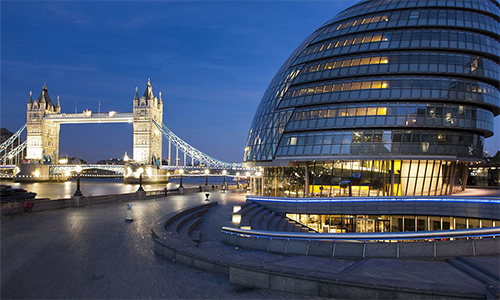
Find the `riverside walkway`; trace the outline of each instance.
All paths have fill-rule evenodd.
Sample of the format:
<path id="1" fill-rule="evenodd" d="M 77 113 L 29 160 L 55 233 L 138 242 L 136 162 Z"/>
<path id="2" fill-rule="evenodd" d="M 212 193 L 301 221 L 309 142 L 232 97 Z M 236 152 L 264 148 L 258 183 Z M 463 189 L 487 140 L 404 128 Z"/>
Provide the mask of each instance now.
<path id="1" fill-rule="evenodd" d="M 205 204 L 205 192 L 185 195 L 174 195 L 157 199 L 132 201 L 133 206 L 134 222 L 126 222 L 126 203 L 117 203 L 48 211 L 2 218 L 1 223 L 1 288 L 0 295 L 2 299 L 140 299 L 151 298 L 174 299 L 325 299 L 320 297 L 302 295 L 296 292 L 292 294 L 242 287 L 230 284 L 226 275 L 204 271 L 175 262 L 154 253 L 150 230 L 165 215 L 194 205 Z M 221 256 L 256 265 L 268 266 L 288 272 L 309 275 L 320 273 L 347 279 L 353 284 L 378 284 L 382 282 L 395 288 L 424 288 L 438 292 L 443 295 L 449 292 L 451 297 L 461 293 L 480 297 L 486 293 L 483 283 L 445 261 L 409 261 L 385 259 L 370 259 L 354 261 L 301 256 L 286 256 L 258 251 L 247 251 L 220 243 L 221 226 L 231 225 L 232 206 L 245 202 L 245 193 L 231 193 L 210 192 L 210 201 L 218 201 L 218 205 L 205 214 L 199 227 L 201 234 L 200 252 L 217 251 Z M 476 265 L 495 270 L 500 269 L 500 257 L 479 257 L 473 258 Z M 354 287 L 352 297 L 360 297 Z"/>
<path id="2" fill-rule="evenodd" d="M 171 261 L 154 253 L 150 230 L 154 222 L 163 215 L 196 204 L 204 203 L 204 193 L 183 195 L 174 195 L 158 199 L 132 201 L 134 218 L 134 222 L 126 222 L 126 203 L 107 204 L 47 211 L 1 218 L 1 299 L 215 299 L 290 299 L 290 294 L 238 287 L 230 284 L 226 275 L 203 271 Z M 217 198 L 219 205 L 231 206 L 244 200 L 244 195 L 239 196 L 231 193 L 223 194 L 213 192 L 211 198 Z M 292 298 L 305 299 L 319 299 L 295 294 Z"/>

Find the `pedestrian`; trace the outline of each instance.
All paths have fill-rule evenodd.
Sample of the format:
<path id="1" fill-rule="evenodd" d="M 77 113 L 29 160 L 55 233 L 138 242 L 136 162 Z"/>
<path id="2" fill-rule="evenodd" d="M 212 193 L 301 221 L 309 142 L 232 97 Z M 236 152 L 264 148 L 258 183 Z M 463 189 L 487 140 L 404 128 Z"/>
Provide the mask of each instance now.
<path id="1" fill-rule="evenodd" d="M 214 192 L 215 188 L 215 187 L 216 186 L 212 185 L 212 189 Z"/>
<path id="2" fill-rule="evenodd" d="M 34 205 L 34 201 L 32 200 L 28 200 L 28 212 L 31 213 L 32 211 L 32 209 Z"/>
<path id="3" fill-rule="evenodd" d="M 29 203 L 28 199 L 25 199 L 23 207 L 23 213 L 27 213 L 28 211 Z"/>
<path id="4" fill-rule="evenodd" d="M 225 193 L 226 186 L 224 185 L 222 185 L 221 188 L 221 192 L 224 193 Z"/>

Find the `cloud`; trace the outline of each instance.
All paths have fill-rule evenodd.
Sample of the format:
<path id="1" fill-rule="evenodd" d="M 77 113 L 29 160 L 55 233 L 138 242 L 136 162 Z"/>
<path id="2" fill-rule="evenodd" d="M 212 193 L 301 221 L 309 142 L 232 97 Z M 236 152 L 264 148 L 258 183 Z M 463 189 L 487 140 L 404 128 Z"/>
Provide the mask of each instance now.
<path id="1" fill-rule="evenodd" d="M 61 6 L 60 2 L 50 3 L 50 1 L 46 8 L 53 13 L 58 17 L 58 20 L 63 22 L 68 23 L 83 25 L 90 25 L 93 23 L 93 19 L 87 14 L 83 10 L 73 11 L 69 10 Z"/>
<path id="2" fill-rule="evenodd" d="M 35 62 L 26 62 L 7 60 L 2 60 L 1 65 L 2 69 L 7 68 L 12 68 L 16 70 L 25 69 L 45 70 L 63 71 L 86 72 L 90 72 L 99 71 L 98 67 L 86 65 L 78 65 L 62 64 L 42 62 L 39 63 Z"/>

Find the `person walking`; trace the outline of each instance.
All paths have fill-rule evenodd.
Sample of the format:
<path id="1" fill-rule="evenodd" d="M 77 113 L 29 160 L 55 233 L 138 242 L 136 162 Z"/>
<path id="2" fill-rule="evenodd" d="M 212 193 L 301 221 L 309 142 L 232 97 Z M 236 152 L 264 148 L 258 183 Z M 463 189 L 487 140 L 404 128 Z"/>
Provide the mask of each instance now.
<path id="1" fill-rule="evenodd" d="M 28 200 L 28 212 L 31 213 L 32 211 L 32 209 L 34 205 L 34 201 L 32 200 Z"/>

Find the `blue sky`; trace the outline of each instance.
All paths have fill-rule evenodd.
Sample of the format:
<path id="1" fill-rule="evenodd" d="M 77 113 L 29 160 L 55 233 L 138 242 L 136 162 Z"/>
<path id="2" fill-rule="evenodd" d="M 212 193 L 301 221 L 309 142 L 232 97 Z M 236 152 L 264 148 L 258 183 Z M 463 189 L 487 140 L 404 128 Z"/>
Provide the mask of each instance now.
<path id="1" fill-rule="evenodd" d="M 343 9 L 357 2 L 357 0 L 331 1 L 160 1 L 153 2 L 81 1 L 1 1 L 1 126 L 14 132 L 26 122 L 26 106 L 30 89 L 37 98 L 45 82 L 53 101 L 59 94 L 63 113 L 75 112 L 75 102 L 79 113 L 87 108 L 96 112 L 101 102 L 101 112 L 112 111 L 130 112 L 136 87 L 143 93 L 149 77 L 156 96 L 161 90 L 164 103 L 164 123 L 181 138 L 205 153 L 227 162 L 241 162 L 249 128 L 258 104 L 271 79 L 288 56 L 309 34 Z M 132 124 L 91 124 L 85 125 L 61 125 L 60 154 L 81 157 L 91 162 L 110 157 L 122 157 L 125 151 L 132 154 Z M 497 135 L 487 140 L 486 149 L 494 154 L 499 148 L 500 140 Z M 496 118 L 496 131 L 500 132 L 500 120 Z M 167 151 L 167 144 L 164 140 L 164 157 Z"/>

